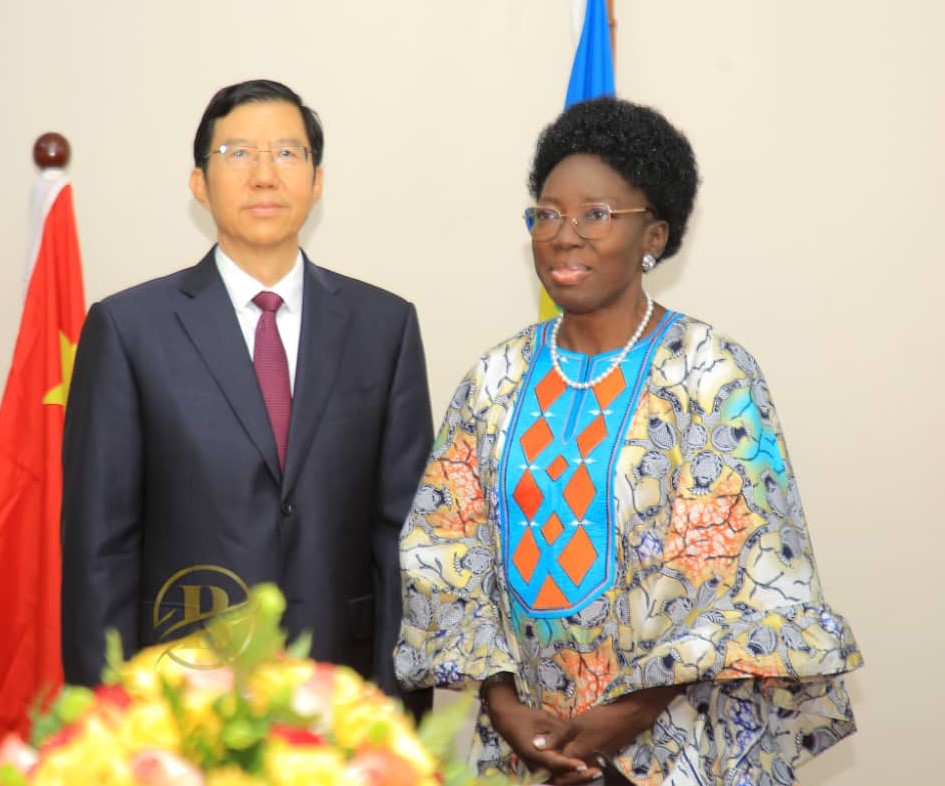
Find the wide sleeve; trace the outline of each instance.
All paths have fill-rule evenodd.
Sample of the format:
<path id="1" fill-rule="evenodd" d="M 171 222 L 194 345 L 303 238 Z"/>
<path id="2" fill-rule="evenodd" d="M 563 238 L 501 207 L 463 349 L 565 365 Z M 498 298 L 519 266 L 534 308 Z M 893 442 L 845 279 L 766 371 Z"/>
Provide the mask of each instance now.
<path id="1" fill-rule="evenodd" d="M 137 623 L 140 605 L 140 560 L 142 533 L 142 438 L 136 384 L 118 330 L 105 304 L 97 303 L 89 311 L 80 338 L 68 400 L 63 445 L 62 554 L 62 655 L 66 682 L 90 685 L 99 683 L 104 662 L 105 631 L 113 627 L 120 633 L 125 654 L 139 649 Z"/>
<path id="2" fill-rule="evenodd" d="M 499 351 L 492 359 L 485 356 L 456 389 L 444 419 L 400 539 L 401 565 L 405 614 L 395 658 L 398 677 L 407 686 L 467 687 L 499 671 L 517 672 L 518 667 L 501 620 L 495 559 L 495 530 L 492 518 L 490 467 L 494 466 L 496 448 L 514 386 L 507 371 L 496 372 L 512 353 Z"/>
<path id="3" fill-rule="evenodd" d="M 663 450 L 670 488 L 662 513 L 648 518 L 655 528 L 638 527 L 632 551 L 641 584 L 663 601 L 648 621 L 656 645 L 646 657 L 662 659 L 679 676 L 686 674 L 690 680 L 759 677 L 797 679 L 846 672 L 858 667 L 862 659 L 848 622 L 825 601 L 802 504 L 779 421 L 765 378 L 753 357 L 738 344 L 708 332 L 688 359 L 688 374 L 675 375 L 673 362 L 656 366 L 645 423 L 638 424 L 648 448 L 637 465 L 625 471 L 640 477 L 657 463 L 652 456 Z M 645 683 L 659 682 L 666 669 L 645 661 L 634 665 L 647 672 Z"/>
<path id="4" fill-rule="evenodd" d="M 768 763 L 764 772 L 787 771 L 851 733 L 855 727 L 842 675 L 859 667 L 863 660 L 849 623 L 824 597 L 802 504 L 779 421 L 765 378 L 754 358 L 740 345 L 716 334 L 706 325 L 695 325 L 682 340 L 655 359 L 645 405 L 631 432 L 620 473 L 635 488 L 635 505 L 625 546 L 632 575 L 621 616 L 628 621 L 624 673 L 610 685 L 606 701 L 639 687 L 690 683 L 686 707 L 675 706 L 651 734 L 642 735 L 635 750 L 638 775 L 678 755 L 680 742 L 666 735 L 667 724 L 689 729 L 694 758 L 726 772 L 758 773 L 758 756 Z"/>

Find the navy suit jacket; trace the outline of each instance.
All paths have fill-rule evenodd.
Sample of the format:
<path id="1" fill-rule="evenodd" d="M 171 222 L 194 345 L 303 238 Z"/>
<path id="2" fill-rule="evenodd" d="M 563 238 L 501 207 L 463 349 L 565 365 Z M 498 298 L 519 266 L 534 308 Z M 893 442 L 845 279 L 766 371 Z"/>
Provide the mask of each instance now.
<path id="1" fill-rule="evenodd" d="M 283 625 L 292 638 L 305 630 L 312 632 L 315 659 L 350 665 L 391 693 L 398 693 L 391 657 L 402 613 L 397 539 L 432 443 L 432 418 L 421 338 L 414 306 L 384 290 L 304 262 L 303 312 L 285 471 L 280 471 L 273 435 L 247 347 L 211 251 L 198 265 L 105 298 L 90 309 L 80 338 L 68 402 L 63 453 L 62 562 L 63 663 L 68 683 L 99 683 L 104 660 L 104 632 L 111 627 L 120 632 L 126 656 L 142 647 L 183 636 L 211 614 L 245 599 L 245 589 L 265 580 L 277 583 L 288 601 Z"/>

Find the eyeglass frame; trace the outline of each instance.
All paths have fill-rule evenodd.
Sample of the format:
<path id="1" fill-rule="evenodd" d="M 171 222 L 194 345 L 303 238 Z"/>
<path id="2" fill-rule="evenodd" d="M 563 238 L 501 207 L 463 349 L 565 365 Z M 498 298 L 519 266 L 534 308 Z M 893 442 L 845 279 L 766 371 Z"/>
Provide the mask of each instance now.
<path id="1" fill-rule="evenodd" d="M 613 216 L 625 214 L 636 214 L 649 212 L 658 217 L 656 210 L 648 206 L 619 209 L 615 209 L 606 203 L 591 202 L 579 207 L 586 208 L 597 207 L 606 209 L 608 216 L 606 233 L 596 238 L 586 237 L 579 228 L 578 218 L 562 212 L 552 207 L 544 207 L 540 205 L 534 205 L 526 208 L 523 214 L 527 229 L 534 242 L 549 242 L 553 240 L 559 235 L 564 224 L 564 219 L 570 220 L 576 234 L 584 240 L 590 240 L 601 239 L 609 234 Z M 533 218 L 529 218 L 528 213 L 539 209 L 544 209 L 552 211 L 558 214 L 557 229 L 549 238 L 535 239 L 531 229 L 537 221 Z"/>
<path id="2" fill-rule="evenodd" d="M 314 160 L 314 150 L 308 146 L 296 144 L 283 144 L 268 148 L 263 148 L 258 146 L 241 143 L 234 143 L 230 144 L 223 144 L 211 150 L 204 156 L 204 160 L 209 160 L 213 154 L 219 154 L 226 166 L 238 169 L 243 168 L 247 169 L 258 164 L 261 154 L 265 152 L 269 153 L 273 166 L 283 169 L 296 168 L 294 164 L 279 163 L 292 159 L 279 158 L 274 154 L 280 150 L 285 149 L 299 150 L 303 151 L 301 165 L 307 164 L 310 159 Z M 250 151 L 255 150 L 255 157 L 251 157 L 248 164 L 244 167 L 239 165 L 234 165 L 232 160 L 226 159 L 225 154 L 230 149 L 243 149 Z"/>

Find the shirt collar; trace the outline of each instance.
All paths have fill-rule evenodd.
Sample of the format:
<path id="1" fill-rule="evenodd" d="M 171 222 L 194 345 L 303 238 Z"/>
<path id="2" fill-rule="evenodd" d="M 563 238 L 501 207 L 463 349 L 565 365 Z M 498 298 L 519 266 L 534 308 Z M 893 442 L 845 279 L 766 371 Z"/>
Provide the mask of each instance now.
<path id="1" fill-rule="evenodd" d="M 228 293 L 237 311 L 241 311 L 248 307 L 257 308 L 251 301 L 261 290 L 270 291 L 279 295 L 283 300 L 284 307 L 291 313 L 300 313 L 302 304 L 304 276 L 303 275 L 303 257 L 301 249 L 292 268 L 282 279 L 270 286 L 264 285 L 240 267 L 217 246 L 215 250 L 215 261 Z"/>

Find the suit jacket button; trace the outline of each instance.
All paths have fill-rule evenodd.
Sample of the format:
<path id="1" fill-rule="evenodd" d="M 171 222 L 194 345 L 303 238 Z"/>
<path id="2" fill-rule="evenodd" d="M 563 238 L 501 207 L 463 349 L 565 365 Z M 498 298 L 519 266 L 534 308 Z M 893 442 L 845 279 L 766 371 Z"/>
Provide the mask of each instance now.
<path id="1" fill-rule="evenodd" d="M 282 505 L 281 511 L 284 516 L 289 516 L 293 514 L 295 509 L 292 503 L 287 502 Z"/>

